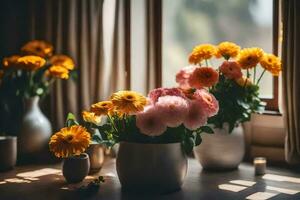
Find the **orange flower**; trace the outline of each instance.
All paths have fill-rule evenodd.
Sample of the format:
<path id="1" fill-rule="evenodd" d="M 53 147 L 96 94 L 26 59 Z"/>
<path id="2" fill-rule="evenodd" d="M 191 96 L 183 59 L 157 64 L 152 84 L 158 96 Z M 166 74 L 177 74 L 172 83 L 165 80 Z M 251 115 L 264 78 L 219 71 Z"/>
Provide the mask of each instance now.
<path id="1" fill-rule="evenodd" d="M 220 72 L 222 72 L 226 78 L 231 79 L 237 79 L 242 77 L 242 74 L 240 66 L 237 62 L 233 61 L 224 61 L 220 67 Z"/>
<path id="2" fill-rule="evenodd" d="M 39 56 L 44 58 L 49 57 L 52 55 L 53 51 L 53 46 L 50 44 L 44 41 L 36 40 L 32 40 L 25 44 L 21 49 L 22 52 L 26 55 L 34 55 Z"/>
<path id="3" fill-rule="evenodd" d="M 66 68 L 59 66 L 52 66 L 47 70 L 46 75 L 51 76 L 62 79 L 68 79 L 69 77 L 69 72 Z"/>
<path id="4" fill-rule="evenodd" d="M 265 54 L 262 59 L 260 63 L 263 68 L 272 73 L 273 76 L 278 76 L 281 70 L 281 63 L 280 59 L 276 56 L 272 54 Z"/>
<path id="5" fill-rule="evenodd" d="M 240 50 L 240 46 L 237 45 L 237 44 L 230 42 L 222 42 L 218 45 L 217 49 L 218 47 L 217 53 L 217 57 L 221 57 L 222 55 L 225 59 L 229 59 L 231 57 L 236 57 L 238 54 Z"/>
<path id="6" fill-rule="evenodd" d="M 20 67 L 22 69 L 34 71 L 44 66 L 46 62 L 46 60 L 45 59 L 38 56 L 25 56 L 18 58 L 17 63 L 18 67 Z"/>
<path id="7" fill-rule="evenodd" d="M 17 67 L 17 63 L 19 62 L 17 62 L 20 57 L 19 55 L 12 55 L 12 56 L 4 58 L 3 61 L 3 68 L 6 69 L 14 67 Z"/>
<path id="8" fill-rule="evenodd" d="M 197 67 L 191 75 L 189 79 L 189 83 L 191 86 L 192 87 L 199 89 L 203 87 L 210 87 L 214 85 L 218 82 L 219 78 L 219 75 L 217 71 L 210 67 Z"/>
<path id="9" fill-rule="evenodd" d="M 65 55 L 55 55 L 51 57 L 50 60 L 51 63 L 56 66 L 61 66 L 69 70 L 73 70 L 75 66 L 75 65 L 72 59 L 69 57 Z"/>
<path id="10" fill-rule="evenodd" d="M 113 111 L 114 107 L 111 101 L 101 101 L 103 102 L 99 102 L 92 105 L 90 111 L 94 113 L 99 116 L 102 115 L 107 115 L 111 113 Z"/>
<path id="11" fill-rule="evenodd" d="M 217 52 L 215 46 L 214 46 L 210 44 L 203 44 L 196 46 L 193 50 L 189 57 L 189 62 L 192 64 L 200 64 L 201 62 L 201 61 L 209 59 L 213 57 L 216 53 Z"/>
<path id="12" fill-rule="evenodd" d="M 255 67 L 261 60 L 264 54 L 263 50 L 259 48 L 246 48 L 242 50 L 241 50 L 239 54 L 238 53 L 237 61 L 240 65 L 242 69 L 249 69 Z"/>
<path id="13" fill-rule="evenodd" d="M 62 128 L 59 132 L 55 133 L 50 139 L 49 145 L 50 149 L 50 151 L 54 152 L 55 156 L 64 158 L 76 155 L 79 155 L 85 151 L 88 146 L 89 146 L 91 137 L 89 132 L 87 132 L 86 128 L 83 127 L 78 125 L 72 125 L 74 126 Z"/>
<path id="14" fill-rule="evenodd" d="M 84 121 L 87 122 L 92 123 L 96 125 L 99 125 L 101 122 L 101 116 L 95 115 L 95 113 L 86 111 L 82 111 L 82 116 Z"/>

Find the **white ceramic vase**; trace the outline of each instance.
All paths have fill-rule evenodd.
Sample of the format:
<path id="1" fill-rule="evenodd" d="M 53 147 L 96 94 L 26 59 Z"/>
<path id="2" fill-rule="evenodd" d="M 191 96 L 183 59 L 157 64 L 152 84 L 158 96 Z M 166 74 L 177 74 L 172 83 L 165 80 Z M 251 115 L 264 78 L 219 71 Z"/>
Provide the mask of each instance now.
<path id="1" fill-rule="evenodd" d="M 168 193 L 180 189 L 182 185 L 187 172 L 187 158 L 182 148 L 181 143 L 155 144 L 147 144 L 137 143 L 121 142 L 120 144 L 116 162 L 117 173 L 123 189 L 134 192 Z"/>
<path id="2" fill-rule="evenodd" d="M 46 117 L 41 111 L 39 105 L 39 97 L 31 97 L 33 98 L 24 99 L 24 113 L 22 119 L 20 132 L 18 136 L 18 152 L 21 154 L 34 154 L 40 152 L 46 146 L 48 142 L 52 132 L 51 125 L 49 121 Z"/>
<path id="3" fill-rule="evenodd" d="M 203 134 L 202 137 L 203 140 L 201 144 L 195 148 L 194 147 L 194 152 L 195 156 L 198 160 L 204 169 L 213 170 L 228 170 L 233 169 L 237 169 L 242 160 L 244 156 L 245 152 L 245 144 L 243 127 L 240 125 L 235 127 L 231 133 L 228 133 L 228 126 L 226 126 L 222 129 L 214 129 L 214 134 Z"/>

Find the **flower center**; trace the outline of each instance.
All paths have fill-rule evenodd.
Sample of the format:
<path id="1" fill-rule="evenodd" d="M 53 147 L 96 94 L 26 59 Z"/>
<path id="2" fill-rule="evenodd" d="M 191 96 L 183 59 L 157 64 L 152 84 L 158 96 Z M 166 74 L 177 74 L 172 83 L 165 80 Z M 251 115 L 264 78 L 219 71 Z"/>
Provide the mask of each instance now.
<path id="1" fill-rule="evenodd" d="M 135 98 L 131 95 L 127 95 L 125 98 L 127 99 L 125 100 L 131 101 Z"/>
<path id="2" fill-rule="evenodd" d="M 70 134 L 66 136 L 65 139 L 67 142 L 71 142 L 73 139 L 73 135 Z"/>

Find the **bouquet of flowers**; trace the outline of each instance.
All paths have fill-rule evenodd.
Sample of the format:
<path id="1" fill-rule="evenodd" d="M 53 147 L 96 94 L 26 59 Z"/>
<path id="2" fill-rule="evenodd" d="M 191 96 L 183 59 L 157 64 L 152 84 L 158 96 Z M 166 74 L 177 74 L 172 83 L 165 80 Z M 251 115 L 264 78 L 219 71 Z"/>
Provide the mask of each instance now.
<path id="1" fill-rule="evenodd" d="M 177 73 L 176 80 L 182 89 L 187 90 L 193 90 L 197 89 L 208 88 L 209 92 L 213 94 L 219 102 L 219 111 L 216 115 L 209 118 L 208 123 L 213 125 L 217 128 L 223 128 L 223 123 L 228 123 L 229 127 L 229 133 L 233 130 L 235 126 L 242 122 L 249 121 L 252 113 L 256 112 L 260 112 L 264 110 L 264 104 L 259 97 L 259 83 L 266 71 L 270 72 L 274 76 L 278 76 L 281 70 L 281 62 L 279 58 L 272 54 L 265 53 L 262 49 L 255 47 L 242 49 L 236 44 L 229 42 L 222 42 L 216 46 L 209 44 L 202 44 L 195 47 L 189 57 L 189 61 L 192 65 L 184 68 Z M 216 70 L 212 64 L 212 58 L 223 60 L 221 65 Z M 256 72 L 258 67 L 262 67 L 263 71 L 259 76 Z"/>
<path id="2" fill-rule="evenodd" d="M 65 55 L 53 55 L 53 46 L 50 44 L 44 41 L 33 40 L 24 45 L 21 49 L 20 55 L 14 55 L 7 57 L 3 59 L 2 67 L 0 69 L 0 82 L 1 80 L 0 91 L 5 94 L 13 91 L 15 95 L 27 98 L 37 96 L 42 96 L 46 94 L 51 83 L 52 83 L 57 79 L 67 79 L 71 76 L 75 76 L 74 69 L 74 64 L 73 60 L 69 57 Z"/>
<path id="3" fill-rule="evenodd" d="M 92 140 L 111 146 L 121 141 L 140 143 L 147 143 L 156 144 L 181 142 L 184 149 L 187 153 L 191 152 L 193 147 L 201 143 L 201 134 L 205 132 L 208 133 L 213 133 L 212 129 L 206 125 L 208 118 L 214 116 L 218 111 L 218 102 L 213 95 L 204 89 L 198 89 L 191 91 L 184 91 L 178 88 L 159 88 L 149 91 L 148 98 L 134 91 L 120 91 L 113 94 L 108 101 L 104 101 L 93 104 L 88 111 L 82 111 L 82 121 L 81 126 L 72 114 L 68 115 L 66 126 L 53 136 L 50 141 L 50 150 L 54 152 L 56 156 L 63 157 L 82 153 L 88 146 L 86 139 L 86 131 L 92 134 Z M 84 142 L 81 142 L 81 135 Z M 75 129 L 80 131 L 72 131 Z"/>

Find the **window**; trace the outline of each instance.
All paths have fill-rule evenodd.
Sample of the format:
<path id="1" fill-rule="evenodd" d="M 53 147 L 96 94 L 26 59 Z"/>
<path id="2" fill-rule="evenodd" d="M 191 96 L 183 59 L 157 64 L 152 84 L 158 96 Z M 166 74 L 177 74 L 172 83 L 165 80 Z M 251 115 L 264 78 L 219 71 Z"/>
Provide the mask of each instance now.
<path id="1" fill-rule="evenodd" d="M 163 0 L 163 86 L 171 87 L 175 84 L 175 75 L 178 70 L 184 66 L 188 65 L 188 56 L 195 45 L 202 43 L 210 43 L 217 44 L 222 41 L 231 41 L 236 43 L 243 47 L 250 47 L 257 46 L 263 48 L 266 52 L 273 53 L 273 0 L 246 0 L 242 1 L 238 0 L 175 0 Z M 278 80 L 274 80 L 270 74 L 266 73 L 260 83 L 260 90 L 261 98 L 266 99 L 267 103 L 271 105 L 270 100 L 277 99 L 278 94 L 277 90 Z M 269 108 L 275 109 L 277 102 Z M 259 75 L 263 70 L 258 70 Z M 217 67 L 216 61 L 214 66 Z"/>

